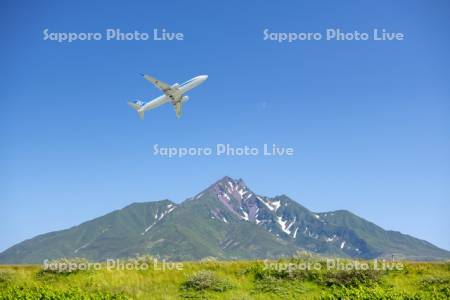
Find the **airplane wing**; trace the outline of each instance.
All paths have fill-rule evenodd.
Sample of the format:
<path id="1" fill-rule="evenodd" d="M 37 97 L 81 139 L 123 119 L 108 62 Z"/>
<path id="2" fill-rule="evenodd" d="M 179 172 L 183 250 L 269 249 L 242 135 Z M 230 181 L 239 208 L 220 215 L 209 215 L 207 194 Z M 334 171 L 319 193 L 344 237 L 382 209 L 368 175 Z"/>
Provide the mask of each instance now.
<path id="1" fill-rule="evenodd" d="M 176 114 L 177 119 L 178 118 L 180 118 L 182 111 L 182 101 L 179 101 L 175 103 L 174 106 Z"/>
<path id="2" fill-rule="evenodd" d="M 159 89 L 165 93 L 171 89 L 171 87 L 170 85 L 155 78 L 151 76 L 147 75 L 143 75 L 143 77 L 154 85 Z"/>

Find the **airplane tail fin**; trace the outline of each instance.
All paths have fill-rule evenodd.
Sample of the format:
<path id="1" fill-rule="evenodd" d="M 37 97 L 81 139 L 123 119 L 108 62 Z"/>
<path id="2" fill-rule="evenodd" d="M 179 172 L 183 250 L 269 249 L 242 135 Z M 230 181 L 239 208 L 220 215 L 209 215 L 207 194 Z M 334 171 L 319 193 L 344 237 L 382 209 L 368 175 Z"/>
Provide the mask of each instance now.
<path id="1" fill-rule="evenodd" d="M 131 107 L 135 110 L 136 110 L 138 114 L 141 119 L 144 119 L 144 113 L 146 113 L 142 110 L 141 109 L 143 105 L 144 104 L 140 101 L 129 101 L 128 103 L 130 107 Z"/>

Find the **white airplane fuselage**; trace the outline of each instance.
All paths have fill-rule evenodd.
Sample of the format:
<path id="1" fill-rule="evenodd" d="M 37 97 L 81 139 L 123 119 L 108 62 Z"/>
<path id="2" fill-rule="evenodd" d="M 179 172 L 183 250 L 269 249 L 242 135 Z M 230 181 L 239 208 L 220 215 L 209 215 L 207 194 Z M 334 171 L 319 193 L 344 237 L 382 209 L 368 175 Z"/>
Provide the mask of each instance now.
<path id="1" fill-rule="evenodd" d="M 172 102 L 174 105 L 178 102 L 185 102 L 190 98 L 184 95 L 184 94 L 203 83 L 203 82 L 207 80 L 208 76 L 206 75 L 201 75 L 191 79 L 180 85 L 176 84 L 172 85 L 174 92 L 168 92 L 144 104 L 137 112 L 144 112 L 155 108 L 168 102 Z"/>

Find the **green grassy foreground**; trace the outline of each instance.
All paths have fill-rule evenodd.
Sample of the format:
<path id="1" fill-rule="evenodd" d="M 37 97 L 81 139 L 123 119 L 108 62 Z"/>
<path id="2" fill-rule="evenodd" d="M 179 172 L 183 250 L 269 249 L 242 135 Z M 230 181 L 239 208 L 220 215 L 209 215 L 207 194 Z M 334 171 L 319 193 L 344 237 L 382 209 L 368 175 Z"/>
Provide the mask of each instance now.
<path id="1" fill-rule="evenodd" d="M 123 270 L 117 269 L 107 270 L 105 263 L 97 270 L 77 270 L 66 272 L 43 271 L 42 266 L 8 265 L 0 266 L 0 299 L 184 299 L 359 299 L 450 299 L 450 262 L 427 263 L 423 262 L 402 262 L 403 266 L 402 270 L 327 270 L 325 261 L 313 261 L 321 266 L 311 270 L 301 269 L 307 261 L 295 259 L 269 262 L 258 261 L 202 262 L 183 262 L 180 270 L 157 270 L 162 268 L 160 262 L 155 270 L 154 262 L 142 270 Z M 288 263 L 292 264 L 289 270 L 285 269 Z"/>

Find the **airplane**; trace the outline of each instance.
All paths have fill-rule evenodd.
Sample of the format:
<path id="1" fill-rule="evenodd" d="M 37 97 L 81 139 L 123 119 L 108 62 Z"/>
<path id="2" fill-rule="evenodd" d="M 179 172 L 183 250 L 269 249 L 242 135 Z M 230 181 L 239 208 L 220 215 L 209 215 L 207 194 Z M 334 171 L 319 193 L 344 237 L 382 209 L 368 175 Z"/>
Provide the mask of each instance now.
<path id="1" fill-rule="evenodd" d="M 193 78 L 181 84 L 176 83 L 172 85 L 163 82 L 149 75 L 141 74 L 144 78 L 150 82 L 163 92 L 164 94 L 148 102 L 138 101 L 129 101 L 128 103 L 132 108 L 136 110 L 140 118 L 144 120 L 144 115 L 145 111 L 151 110 L 164 104 L 168 102 L 171 102 L 175 109 L 177 119 L 180 118 L 182 110 L 182 106 L 189 98 L 185 93 L 198 86 L 208 79 L 208 75 L 201 75 Z"/>

